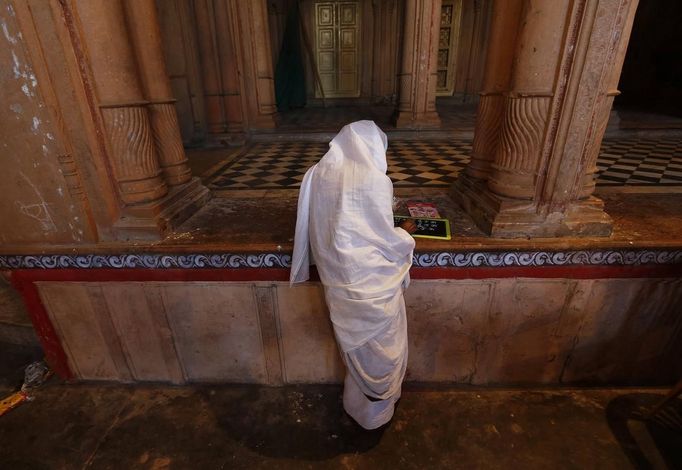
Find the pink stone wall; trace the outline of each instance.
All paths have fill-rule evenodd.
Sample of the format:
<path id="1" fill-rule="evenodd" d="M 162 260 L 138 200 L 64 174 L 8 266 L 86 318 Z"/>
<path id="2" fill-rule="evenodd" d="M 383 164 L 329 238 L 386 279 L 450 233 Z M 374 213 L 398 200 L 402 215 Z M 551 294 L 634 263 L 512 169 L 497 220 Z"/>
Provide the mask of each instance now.
<path id="1" fill-rule="evenodd" d="M 681 279 L 493 279 L 485 280 L 414 280 L 406 294 L 409 324 L 410 354 L 407 381 L 487 385 L 625 384 L 669 383 L 680 375 L 680 345 L 682 286 Z M 188 382 L 293 383 L 337 383 L 343 374 L 320 284 L 310 283 L 291 288 L 284 282 L 159 282 L 79 283 L 38 282 L 40 294 L 65 348 L 72 369 L 78 378 L 88 380 Z"/>
<path id="2" fill-rule="evenodd" d="M 81 199 L 82 191 L 73 159 L 74 155 L 66 151 L 62 133 L 53 108 L 46 101 L 45 92 L 54 93 L 50 83 L 40 82 L 37 66 L 30 55 L 25 36 L 20 30 L 17 14 L 11 1 L 0 0 L 0 80 L 0 158 L 2 198 L 0 204 L 0 244 L 49 242 L 78 244 L 90 238 L 87 215 L 83 212 Z M 57 42 L 51 31 L 44 31 L 43 40 Z"/>

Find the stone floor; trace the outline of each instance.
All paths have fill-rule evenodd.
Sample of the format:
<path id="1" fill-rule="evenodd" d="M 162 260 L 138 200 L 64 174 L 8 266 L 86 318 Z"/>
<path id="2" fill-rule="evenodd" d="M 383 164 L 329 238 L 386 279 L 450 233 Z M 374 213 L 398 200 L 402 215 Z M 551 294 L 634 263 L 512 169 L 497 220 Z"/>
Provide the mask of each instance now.
<path id="1" fill-rule="evenodd" d="M 328 149 L 327 143 L 317 142 L 274 142 L 250 144 L 238 154 L 226 152 L 224 164 L 213 167 L 204 174 L 208 187 L 214 191 L 245 189 L 282 189 L 299 187 L 306 170 L 320 159 Z M 682 190 L 682 138 L 639 138 L 605 139 L 598 159 L 597 187 L 622 187 L 668 191 Z M 388 168 L 387 173 L 396 187 L 450 187 L 468 163 L 472 149 L 471 140 L 457 139 L 434 141 L 391 141 L 387 152 Z M 190 154 L 191 160 L 203 160 L 201 156 L 194 157 Z"/>
<path id="2" fill-rule="evenodd" d="M 252 386 L 140 387 L 48 384 L 30 401 L 0 417 L 0 467 L 8 469 L 213 469 L 264 468 L 439 469 L 474 468 L 573 469 L 682 468 L 682 399 L 675 402 L 663 414 L 648 422 L 638 417 L 662 396 L 661 389 L 541 390 L 436 390 L 407 385 L 392 423 L 373 433 L 362 430 L 343 413 L 338 386 L 294 386 L 274 388 Z M 5 395 L 10 389 L 0 388 Z"/>
<path id="3" fill-rule="evenodd" d="M 452 240 L 418 239 L 416 250 L 423 251 L 482 249 L 580 249 L 652 247 L 659 249 L 679 247 L 682 242 L 682 194 L 635 194 L 619 193 L 602 195 L 606 211 L 614 219 L 614 231 L 610 237 L 568 237 L 556 239 L 497 239 L 486 236 L 447 194 L 447 188 L 396 188 L 393 193 L 405 201 L 422 201 L 435 203 L 441 215 L 451 221 Z M 229 197 L 216 197 L 183 224 L 165 240 L 155 245 L 157 249 L 167 248 L 194 250 L 199 246 L 206 251 L 217 249 L 243 251 L 287 251 L 292 249 L 298 189 L 272 190 L 237 190 Z"/>

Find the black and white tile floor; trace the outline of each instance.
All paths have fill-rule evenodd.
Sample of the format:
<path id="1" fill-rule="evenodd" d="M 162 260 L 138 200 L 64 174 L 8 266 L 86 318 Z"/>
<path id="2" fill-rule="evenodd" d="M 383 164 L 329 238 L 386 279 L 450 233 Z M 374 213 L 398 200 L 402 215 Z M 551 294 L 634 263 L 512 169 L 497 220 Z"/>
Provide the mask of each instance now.
<path id="1" fill-rule="evenodd" d="M 290 189 L 299 187 L 306 170 L 320 159 L 329 147 L 326 143 L 304 142 L 254 143 L 237 158 L 218 168 L 206 181 L 212 190 L 264 189 Z M 599 171 L 597 185 L 601 187 L 616 186 L 682 186 L 682 139 L 629 139 L 605 140 L 597 164 Z M 465 140 L 450 141 L 398 141 L 390 143 L 387 155 L 389 165 L 388 174 L 396 187 L 448 187 L 468 162 L 471 151 L 471 141 Z"/>
<path id="2" fill-rule="evenodd" d="M 597 165 L 599 169 L 599 174 L 597 182 L 599 186 L 649 185 L 664 186 L 682 186 L 682 140 L 648 139 L 618 139 L 616 140 L 607 140 L 603 142 Z"/>

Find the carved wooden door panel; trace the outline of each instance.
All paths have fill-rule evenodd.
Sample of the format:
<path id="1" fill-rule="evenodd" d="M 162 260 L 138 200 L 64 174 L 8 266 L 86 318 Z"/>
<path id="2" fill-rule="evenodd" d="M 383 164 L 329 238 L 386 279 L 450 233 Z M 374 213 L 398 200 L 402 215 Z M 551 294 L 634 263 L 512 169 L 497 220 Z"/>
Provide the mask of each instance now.
<path id="1" fill-rule="evenodd" d="M 443 0 L 441 10 L 441 20 L 439 38 L 437 69 L 437 87 L 436 91 L 438 96 L 449 96 L 453 94 L 456 65 L 456 61 L 457 51 L 459 43 L 460 23 L 462 7 L 462 0 Z"/>
<path id="2" fill-rule="evenodd" d="M 360 93 L 360 47 L 360 9 L 357 1 L 341 1 L 337 2 L 316 2 L 314 12 L 316 60 L 322 87 L 324 91 L 324 97 L 330 98 L 345 97 L 358 97 Z M 322 97 L 318 88 L 316 86 L 316 97 Z"/>

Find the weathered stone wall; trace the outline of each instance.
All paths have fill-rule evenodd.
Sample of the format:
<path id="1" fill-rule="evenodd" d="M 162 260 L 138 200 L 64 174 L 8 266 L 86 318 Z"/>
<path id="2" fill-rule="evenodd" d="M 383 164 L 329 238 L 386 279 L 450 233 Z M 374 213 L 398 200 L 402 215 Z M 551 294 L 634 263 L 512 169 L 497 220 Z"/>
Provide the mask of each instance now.
<path id="1" fill-rule="evenodd" d="M 679 376 L 681 347 L 678 339 L 682 323 L 679 307 L 682 298 L 681 279 L 514 279 L 413 281 L 406 294 L 409 325 L 410 353 L 407 380 L 478 385 L 551 384 L 635 384 L 671 382 Z M 343 372 L 320 285 L 312 282 L 291 288 L 286 283 L 168 282 L 75 283 L 38 282 L 39 290 L 63 344 L 76 377 L 89 380 L 191 382 L 196 381 L 280 384 L 337 382 Z"/>
<path id="2" fill-rule="evenodd" d="M 20 29 L 13 3 L 6 0 L 0 0 L 0 64 L 0 101 L 2 108 L 0 115 L 0 167 L 2 171 L 2 197 L 0 204 L 0 243 L 33 243 L 44 242 L 77 244 L 88 239 L 88 222 L 82 207 L 82 188 L 71 153 L 65 151 L 59 126 L 50 110 L 44 95 L 47 84 L 38 84 L 38 73 L 29 53 L 25 38 Z M 46 37 L 50 35 L 51 31 L 45 31 Z"/>

